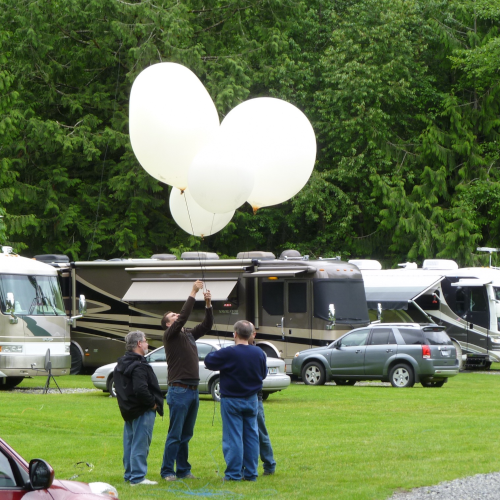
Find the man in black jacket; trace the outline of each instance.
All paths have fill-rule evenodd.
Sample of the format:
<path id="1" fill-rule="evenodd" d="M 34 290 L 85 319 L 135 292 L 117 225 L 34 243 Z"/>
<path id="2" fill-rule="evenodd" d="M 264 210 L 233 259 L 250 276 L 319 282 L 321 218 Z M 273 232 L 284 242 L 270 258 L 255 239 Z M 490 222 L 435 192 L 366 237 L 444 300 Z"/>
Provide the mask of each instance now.
<path id="1" fill-rule="evenodd" d="M 139 484 L 148 485 L 157 484 L 157 482 L 146 479 L 147 467 L 147 459 L 152 436 L 156 413 L 163 417 L 163 398 L 156 375 L 144 356 L 148 350 L 148 345 L 144 333 L 140 331 L 134 331 L 127 334 L 125 338 L 126 346 L 126 353 L 118 362 L 113 374 L 118 403 L 122 416 L 125 422 L 123 438 L 124 448 L 123 462 L 125 469 L 124 479 L 134 486 Z"/>

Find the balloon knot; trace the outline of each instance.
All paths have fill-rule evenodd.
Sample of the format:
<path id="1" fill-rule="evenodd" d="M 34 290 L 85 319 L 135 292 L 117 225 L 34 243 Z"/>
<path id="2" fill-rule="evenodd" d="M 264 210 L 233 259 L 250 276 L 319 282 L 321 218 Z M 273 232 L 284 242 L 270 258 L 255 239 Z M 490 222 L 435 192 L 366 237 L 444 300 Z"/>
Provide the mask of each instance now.
<path id="1" fill-rule="evenodd" d="M 184 194 L 185 190 L 186 189 L 181 189 L 180 192 L 182 194 Z"/>

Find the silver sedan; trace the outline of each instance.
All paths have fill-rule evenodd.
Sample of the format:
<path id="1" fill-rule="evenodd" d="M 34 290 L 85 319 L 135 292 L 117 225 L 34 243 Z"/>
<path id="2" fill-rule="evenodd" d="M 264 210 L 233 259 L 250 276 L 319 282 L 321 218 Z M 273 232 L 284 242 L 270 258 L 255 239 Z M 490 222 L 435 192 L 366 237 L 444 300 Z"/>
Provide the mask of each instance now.
<path id="1" fill-rule="evenodd" d="M 202 394 L 211 394 L 213 399 L 218 402 L 220 401 L 220 383 L 219 372 L 207 369 L 204 364 L 204 359 L 208 353 L 229 346 L 234 345 L 234 341 L 224 340 L 201 339 L 196 342 L 198 350 L 200 383 L 198 391 Z M 268 374 L 263 383 L 263 398 L 266 399 L 272 393 L 286 389 L 290 384 L 290 378 L 285 372 L 285 363 L 282 359 L 267 357 Z M 167 377 L 168 371 L 164 347 L 160 347 L 145 356 L 152 367 L 158 379 L 161 390 L 166 392 L 168 390 Z M 114 388 L 113 373 L 116 363 L 112 363 L 101 367 L 96 370 L 92 376 L 91 379 L 95 387 L 109 393 L 114 397 L 117 397 Z"/>

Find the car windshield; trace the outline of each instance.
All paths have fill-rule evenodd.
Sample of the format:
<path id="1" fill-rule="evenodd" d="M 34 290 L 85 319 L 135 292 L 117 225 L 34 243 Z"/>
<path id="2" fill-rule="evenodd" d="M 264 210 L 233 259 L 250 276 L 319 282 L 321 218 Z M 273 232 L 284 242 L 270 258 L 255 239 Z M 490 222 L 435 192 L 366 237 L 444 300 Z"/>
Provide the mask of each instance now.
<path id="1" fill-rule="evenodd" d="M 452 345 L 452 342 L 448 335 L 443 331 L 423 331 L 428 344 L 431 345 Z"/>
<path id="2" fill-rule="evenodd" d="M 66 315 L 61 291 L 58 280 L 56 276 L 16 275 L 9 275 L 5 274 L 0 276 L 0 299 L 2 312 L 6 315 L 6 301 L 8 293 L 12 293 L 14 296 L 15 315 L 43 316 Z"/>

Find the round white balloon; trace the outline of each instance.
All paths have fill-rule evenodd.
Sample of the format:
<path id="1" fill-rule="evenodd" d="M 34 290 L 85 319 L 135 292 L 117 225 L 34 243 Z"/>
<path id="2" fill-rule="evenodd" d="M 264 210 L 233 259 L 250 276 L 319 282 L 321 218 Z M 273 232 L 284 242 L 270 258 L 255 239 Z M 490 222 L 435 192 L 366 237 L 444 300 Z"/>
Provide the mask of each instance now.
<path id="1" fill-rule="evenodd" d="M 246 155 L 238 150 L 238 141 L 234 134 L 235 130 L 229 127 L 225 128 L 220 127 L 218 133 L 196 156 L 189 170 L 188 177 L 189 192 L 198 204 L 207 211 L 220 214 L 229 212 L 236 209 L 246 202 L 254 186 L 254 173 Z"/>
<path id="2" fill-rule="evenodd" d="M 295 106 L 282 100 L 273 98 L 255 98 L 242 103 L 229 112 L 221 125 L 221 129 L 231 128 L 232 136 L 236 138 L 233 145 L 234 150 L 245 156 L 245 160 L 250 163 L 255 174 L 255 185 L 247 200 L 254 210 L 284 202 L 299 192 L 307 182 L 312 172 L 316 156 L 316 140 L 313 128 L 306 116 Z"/>
<path id="3" fill-rule="evenodd" d="M 187 187 L 187 173 L 193 159 L 219 128 L 218 113 L 210 96 L 201 82 L 191 70 L 179 64 L 166 62 L 153 65 L 141 72 L 133 83 L 130 97 L 129 120 L 130 138 L 133 150 L 138 160 L 146 171 L 155 178 L 182 190 Z"/>
<path id="4" fill-rule="evenodd" d="M 187 190 L 183 192 L 173 187 L 170 196 L 170 208 L 172 216 L 177 224 L 185 231 L 190 234 L 196 236 L 208 236 L 217 232 L 224 228 L 230 221 L 234 214 L 234 210 L 228 213 L 220 214 L 211 213 L 199 206 Z"/>

